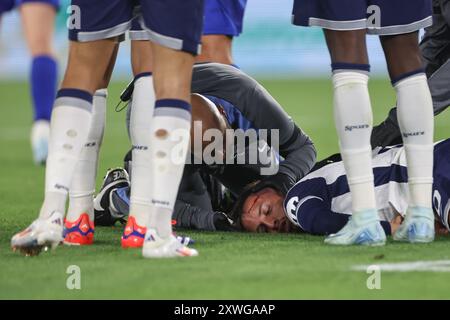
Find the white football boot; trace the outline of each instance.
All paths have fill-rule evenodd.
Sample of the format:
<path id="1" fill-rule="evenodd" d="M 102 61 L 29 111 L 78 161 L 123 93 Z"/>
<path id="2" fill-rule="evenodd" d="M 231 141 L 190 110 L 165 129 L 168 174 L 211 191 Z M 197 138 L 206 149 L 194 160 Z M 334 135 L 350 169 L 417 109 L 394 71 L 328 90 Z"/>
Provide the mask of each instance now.
<path id="1" fill-rule="evenodd" d="M 329 235 L 325 240 L 325 243 L 333 245 L 354 245 L 381 246 L 385 244 L 386 240 L 386 235 L 378 219 L 378 214 L 376 210 L 372 209 L 359 212 L 351 217 L 347 223 L 338 233 Z"/>
<path id="2" fill-rule="evenodd" d="M 198 256 L 198 251 L 194 249 L 188 247 L 184 245 L 178 240 L 176 236 L 172 235 L 166 239 L 164 239 L 158 236 L 156 230 L 148 228 L 143 245 L 143 256 L 146 258 L 162 258 L 185 257 L 191 257 Z"/>
<path id="3" fill-rule="evenodd" d="M 45 120 L 38 120 L 33 123 L 31 134 L 31 143 L 33 158 L 35 164 L 40 165 L 45 165 L 48 154 L 48 146 L 50 131 L 50 123 Z"/>
<path id="4" fill-rule="evenodd" d="M 393 236 L 394 240 L 399 241 L 408 241 L 412 243 L 428 243 L 433 241 L 435 236 L 435 227 L 434 214 L 432 208 L 418 207 L 411 207 L 407 209 L 407 213 L 405 219 L 397 230 Z"/>
<path id="5" fill-rule="evenodd" d="M 63 216 L 61 213 L 54 211 L 49 217 L 44 219 L 40 218 L 36 219 L 31 225 L 21 232 L 13 236 L 11 240 L 11 246 L 14 251 L 18 250 L 27 256 L 31 256 L 38 255 L 43 250 L 53 249 L 63 241 Z"/>

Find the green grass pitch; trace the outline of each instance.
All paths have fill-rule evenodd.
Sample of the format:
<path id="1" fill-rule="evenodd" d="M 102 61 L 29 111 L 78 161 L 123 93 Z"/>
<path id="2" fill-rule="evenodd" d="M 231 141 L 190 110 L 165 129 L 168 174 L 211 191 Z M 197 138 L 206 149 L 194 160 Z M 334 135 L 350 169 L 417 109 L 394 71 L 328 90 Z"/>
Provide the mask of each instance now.
<path id="1" fill-rule="evenodd" d="M 305 235 L 277 235 L 183 232 L 196 240 L 200 255 L 196 258 L 155 261 L 142 259 L 140 250 L 121 250 L 120 245 L 121 228 L 97 228 L 95 245 L 88 247 L 61 247 L 37 257 L 24 257 L 10 250 L 9 243 L 12 235 L 25 227 L 36 217 L 43 194 L 44 169 L 32 165 L 29 139 L 31 113 L 27 83 L 4 83 L 0 84 L 1 109 L 0 130 L 0 299 L 28 298 L 32 299 L 49 298 L 68 299 L 72 298 L 179 299 L 252 299 L 357 298 L 371 299 L 388 298 L 450 298 L 450 272 L 383 272 L 381 276 L 381 290 L 368 290 L 366 284 L 368 273 L 350 271 L 351 265 L 376 263 L 450 259 L 450 239 L 439 237 L 433 244 L 413 245 L 389 242 L 385 247 L 377 248 L 353 247 L 331 247 L 323 244 L 323 238 Z M 338 150 L 332 117 L 332 95 L 330 81 L 325 80 L 290 80 L 262 81 L 265 85 L 316 143 L 320 159 Z M 122 165 L 122 157 L 128 149 L 124 121 L 125 113 L 113 112 L 123 83 L 111 85 L 108 119 L 99 172 L 98 184 L 107 168 Z M 380 122 L 396 100 L 388 80 L 373 80 L 370 87 L 375 113 L 375 123 Z M 67 269 L 71 264 L 81 267 L 81 290 L 66 289 Z M 436 118 L 436 139 L 450 137 L 450 112 Z"/>

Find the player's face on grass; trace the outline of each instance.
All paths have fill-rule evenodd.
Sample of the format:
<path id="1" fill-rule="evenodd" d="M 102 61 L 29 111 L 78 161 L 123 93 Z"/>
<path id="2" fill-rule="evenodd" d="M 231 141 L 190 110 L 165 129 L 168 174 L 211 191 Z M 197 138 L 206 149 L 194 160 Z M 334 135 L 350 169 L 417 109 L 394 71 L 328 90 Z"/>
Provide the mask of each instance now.
<path id="1" fill-rule="evenodd" d="M 283 204 L 284 197 L 272 188 L 265 188 L 258 192 L 250 195 L 244 202 L 241 220 L 242 227 L 247 231 L 252 232 L 265 233 L 288 232 L 293 228 L 284 213 Z"/>

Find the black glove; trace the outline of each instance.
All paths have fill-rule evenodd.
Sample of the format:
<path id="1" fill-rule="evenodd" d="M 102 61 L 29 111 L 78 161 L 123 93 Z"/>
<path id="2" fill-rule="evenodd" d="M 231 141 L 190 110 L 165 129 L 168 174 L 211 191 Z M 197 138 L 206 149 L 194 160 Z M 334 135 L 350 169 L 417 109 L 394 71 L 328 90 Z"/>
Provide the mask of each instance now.
<path id="1" fill-rule="evenodd" d="M 401 133 L 398 124 L 391 119 L 392 118 L 388 118 L 378 125 L 374 127 L 372 132 L 371 141 L 372 148 L 375 148 L 379 146 L 384 147 L 391 145 L 401 144 L 402 140 Z M 396 112 L 395 109 L 392 109 L 391 112 Z"/>
<path id="2" fill-rule="evenodd" d="M 235 227 L 233 222 L 225 213 L 221 212 L 216 212 L 214 213 L 213 222 L 216 230 L 219 231 L 226 231 L 230 232 L 233 231 L 237 231 L 237 228 Z"/>

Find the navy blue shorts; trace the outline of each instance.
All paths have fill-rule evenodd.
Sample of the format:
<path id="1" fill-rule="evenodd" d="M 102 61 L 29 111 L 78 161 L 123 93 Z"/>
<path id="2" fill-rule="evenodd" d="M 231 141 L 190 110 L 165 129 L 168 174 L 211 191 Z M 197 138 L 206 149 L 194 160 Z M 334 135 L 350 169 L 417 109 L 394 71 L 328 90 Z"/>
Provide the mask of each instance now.
<path id="1" fill-rule="evenodd" d="M 237 36 L 242 33 L 245 8 L 247 0 L 205 0 L 204 26 L 203 33 L 205 35 L 220 35 Z"/>
<path id="2" fill-rule="evenodd" d="M 194 54 L 198 54 L 200 49 L 200 41 L 203 25 L 203 0 L 104 0 L 72 0 L 72 6 L 79 6 L 72 11 L 74 15 L 69 30 L 69 39 L 73 41 L 87 42 L 123 36 L 132 26 L 134 21 L 138 19 L 141 26 L 148 34 L 149 40 L 160 45 L 176 50 L 180 50 Z M 135 8 L 140 5 L 141 17 L 136 17 Z M 79 24 L 76 23 L 76 12 L 80 12 Z"/>
<path id="3" fill-rule="evenodd" d="M 56 9 L 54 10 L 59 10 L 60 4 L 59 0 L 0 0 L 0 15 L 3 13 L 13 10 L 14 8 L 19 6 L 25 3 L 30 3 L 34 2 L 48 4 L 54 7 Z"/>
<path id="4" fill-rule="evenodd" d="M 129 32 L 129 36 L 130 40 L 136 40 L 140 41 L 144 40 L 146 41 L 151 40 L 149 33 L 141 26 L 142 22 L 142 15 L 141 8 L 138 4 L 134 9 L 133 14 L 133 18 L 131 27 Z"/>
<path id="5" fill-rule="evenodd" d="M 367 29 L 369 34 L 384 35 L 390 35 L 410 33 L 432 25 L 432 0 L 294 0 L 292 23 L 296 25 L 305 26 L 316 26 L 332 30 L 356 30 Z"/>
<path id="6" fill-rule="evenodd" d="M 205 0 L 204 19 L 203 35 L 211 35 L 213 34 L 218 35 L 237 36 L 242 34 L 244 13 L 247 0 Z M 136 7 L 134 14 L 137 17 L 133 20 L 131 29 L 129 33 L 130 40 L 150 40 L 149 36 L 141 27 L 138 16 L 140 15 L 140 7 Z"/>

